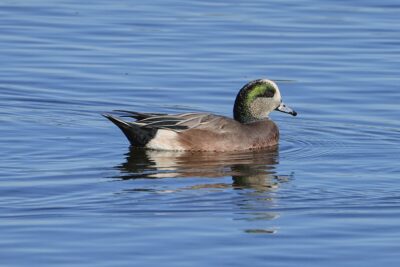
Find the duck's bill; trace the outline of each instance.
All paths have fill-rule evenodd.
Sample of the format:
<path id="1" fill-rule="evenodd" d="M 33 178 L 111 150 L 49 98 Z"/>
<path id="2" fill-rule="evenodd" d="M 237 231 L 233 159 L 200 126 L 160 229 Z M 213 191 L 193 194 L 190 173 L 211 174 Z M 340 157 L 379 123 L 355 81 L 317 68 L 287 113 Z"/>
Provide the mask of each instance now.
<path id="1" fill-rule="evenodd" d="M 297 112 L 292 109 L 284 104 L 282 101 L 281 103 L 276 109 L 276 110 L 281 112 L 290 114 L 294 116 L 298 115 L 297 114 Z"/>

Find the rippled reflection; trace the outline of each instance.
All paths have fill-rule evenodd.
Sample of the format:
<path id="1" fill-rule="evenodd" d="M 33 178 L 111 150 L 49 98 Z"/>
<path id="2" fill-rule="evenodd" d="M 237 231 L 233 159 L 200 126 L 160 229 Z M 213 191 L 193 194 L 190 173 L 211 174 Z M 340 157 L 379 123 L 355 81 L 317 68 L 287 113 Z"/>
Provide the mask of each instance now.
<path id="1" fill-rule="evenodd" d="M 286 175 L 278 175 L 276 169 L 279 161 L 278 146 L 267 150 L 221 153 L 201 152 L 153 151 L 154 150 L 133 149 L 127 154 L 124 162 L 115 167 L 120 170 L 119 176 L 113 178 L 125 180 L 138 179 L 187 178 L 191 181 L 187 183 L 168 181 L 167 189 L 164 183 L 151 183 L 152 189 L 140 182 L 136 188 L 124 189 L 124 193 L 134 193 L 134 197 L 143 198 L 137 194 L 147 193 L 153 195 L 149 198 L 162 198 L 156 203 L 164 203 L 157 206 L 157 212 L 167 213 L 171 207 L 167 204 L 172 203 L 173 207 L 179 206 L 179 210 L 190 212 L 200 212 L 204 209 L 214 209 L 219 212 L 223 211 L 226 217 L 238 222 L 246 221 L 243 231 L 250 234 L 272 234 L 276 232 L 275 227 L 266 222 L 274 221 L 280 214 L 270 209 L 276 202 L 274 193 L 281 184 L 289 180 L 290 176 Z M 181 198 L 183 192 L 205 190 L 196 195 L 196 201 Z M 232 192 L 229 192 L 229 200 L 220 202 L 227 194 L 212 194 L 216 189 L 224 191 L 237 190 L 232 198 Z M 205 207 L 200 203 L 214 203 L 214 205 Z M 226 182 L 226 177 L 232 177 L 232 182 Z M 217 178 L 211 182 L 209 178 Z M 154 209 L 152 205 L 146 208 Z M 142 205 L 140 209 L 145 209 Z M 172 212 L 176 211 L 175 207 Z"/>
<path id="2" fill-rule="evenodd" d="M 193 177 L 204 177 L 213 178 L 231 176 L 233 181 L 230 186 L 237 188 L 251 188 L 259 190 L 267 190 L 277 188 L 279 183 L 287 180 L 287 176 L 278 176 L 275 169 L 278 162 L 278 147 L 274 147 L 267 150 L 250 151 L 242 152 L 225 152 L 221 153 L 209 152 L 160 151 L 137 149 L 133 149 L 127 154 L 126 161 L 115 168 L 121 169 L 121 175 L 115 178 L 127 179 L 156 178 Z M 224 187 L 227 185 L 219 184 L 206 185 L 200 184 L 191 188 L 218 187 Z"/>

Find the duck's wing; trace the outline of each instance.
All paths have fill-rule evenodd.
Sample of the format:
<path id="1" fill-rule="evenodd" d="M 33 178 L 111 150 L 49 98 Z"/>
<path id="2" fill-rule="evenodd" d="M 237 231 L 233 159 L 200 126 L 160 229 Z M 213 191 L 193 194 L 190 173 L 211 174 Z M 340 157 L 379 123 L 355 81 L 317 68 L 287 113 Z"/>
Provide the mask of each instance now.
<path id="1" fill-rule="evenodd" d="M 219 116 L 207 113 L 190 113 L 174 114 L 152 113 L 141 113 L 133 111 L 127 111 L 117 110 L 122 113 L 121 117 L 130 117 L 136 119 L 136 121 L 130 122 L 127 122 L 135 125 L 145 129 L 162 129 L 171 130 L 176 132 L 180 132 L 185 130 L 203 127 L 208 124 L 212 124 L 212 123 L 217 121 L 222 116 Z"/>
<path id="2" fill-rule="evenodd" d="M 120 128 L 132 145 L 139 147 L 145 147 L 153 149 L 174 150 L 215 150 L 215 143 L 219 143 L 223 140 L 221 147 L 224 151 L 227 143 L 230 147 L 232 143 L 238 143 L 237 140 L 244 140 L 243 127 L 240 123 L 232 119 L 222 116 L 205 113 L 162 114 L 129 112 L 125 112 L 122 116 L 134 118 L 128 120 L 109 114 L 102 114 Z"/>
<path id="3" fill-rule="evenodd" d="M 134 111 L 118 110 L 114 110 L 114 112 L 117 112 L 121 114 L 120 117 L 129 117 L 133 118 L 137 120 L 145 119 L 153 116 L 157 116 L 166 115 L 165 113 L 143 113 Z"/>

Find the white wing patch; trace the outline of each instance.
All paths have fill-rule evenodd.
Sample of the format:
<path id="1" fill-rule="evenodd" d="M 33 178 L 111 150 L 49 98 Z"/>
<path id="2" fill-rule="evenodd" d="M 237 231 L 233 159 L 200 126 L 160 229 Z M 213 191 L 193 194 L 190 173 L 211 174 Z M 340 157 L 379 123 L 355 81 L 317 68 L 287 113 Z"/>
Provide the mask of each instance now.
<path id="1" fill-rule="evenodd" d="M 160 150 L 184 150 L 184 149 L 178 140 L 178 133 L 174 131 L 169 130 L 159 129 L 156 134 L 154 138 L 149 142 L 147 143 L 146 147 L 151 149 Z"/>

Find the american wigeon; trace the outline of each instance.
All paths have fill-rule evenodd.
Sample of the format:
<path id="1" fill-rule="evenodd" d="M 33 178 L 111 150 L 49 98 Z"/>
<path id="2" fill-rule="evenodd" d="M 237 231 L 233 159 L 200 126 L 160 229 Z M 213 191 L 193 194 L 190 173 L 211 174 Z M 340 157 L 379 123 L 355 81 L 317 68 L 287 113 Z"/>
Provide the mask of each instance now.
<path id="1" fill-rule="evenodd" d="M 234 119 L 223 116 L 205 113 L 164 114 L 158 113 L 142 113 L 131 111 L 122 111 L 125 117 L 130 117 L 136 119 L 135 121 L 125 121 L 118 117 L 108 114 L 102 114 L 119 127 L 129 140 L 132 146 L 160 150 L 212 151 L 231 151 L 238 150 L 259 149 L 276 145 L 279 139 L 279 130 L 275 123 L 267 117 L 271 111 L 276 110 L 296 116 L 298 114 L 282 102 L 281 95 L 277 85 L 273 81 L 265 79 L 258 79 L 245 84 L 237 95 L 233 110 Z"/>

